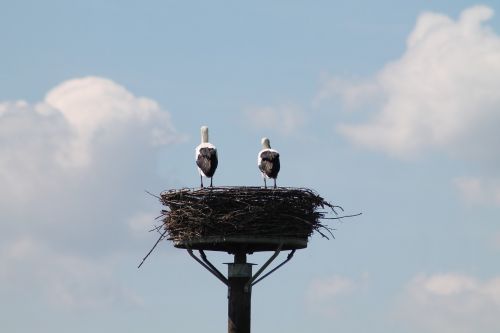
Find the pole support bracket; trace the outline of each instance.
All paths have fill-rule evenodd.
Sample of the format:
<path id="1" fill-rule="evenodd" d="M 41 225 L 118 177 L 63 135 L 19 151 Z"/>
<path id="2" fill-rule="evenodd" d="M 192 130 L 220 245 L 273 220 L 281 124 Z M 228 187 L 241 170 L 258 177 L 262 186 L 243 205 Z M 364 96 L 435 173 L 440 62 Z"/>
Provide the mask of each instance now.
<path id="1" fill-rule="evenodd" d="M 203 250 L 199 250 L 200 256 L 202 258 L 201 260 L 193 254 L 193 252 L 191 248 L 187 248 L 187 251 L 192 258 L 194 259 L 202 266 L 227 286 L 229 285 L 228 279 L 208 260 Z"/>
<path id="2" fill-rule="evenodd" d="M 281 267 L 290 260 L 291 260 L 295 252 L 295 249 L 290 252 L 286 259 L 286 260 L 261 277 L 259 279 L 259 277 L 263 272 L 279 254 L 281 251 L 283 244 L 280 244 L 278 248 L 276 249 L 274 253 L 262 266 L 255 274 L 245 285 L 245 292 L 248 292 L 252 286 L 256 284 L 274 272 Z"/>
<path id="3" fill-rule="evenodd" d="M 277 270 L 285 264 L 290 260 L 291 260 L 296 250 L 294 248 L 288 255 L 286 259 L 281 263 L 270 271 L 258 279 L 257 279 L 251 284 L 252 286 L 256 284 L 271 274 Z"/>

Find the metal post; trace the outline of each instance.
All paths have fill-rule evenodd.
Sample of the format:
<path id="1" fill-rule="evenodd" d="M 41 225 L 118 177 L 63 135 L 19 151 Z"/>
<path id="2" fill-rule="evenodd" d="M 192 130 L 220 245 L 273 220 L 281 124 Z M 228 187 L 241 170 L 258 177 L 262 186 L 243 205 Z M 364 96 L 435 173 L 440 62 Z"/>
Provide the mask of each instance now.
<path id="1" fill-rule="evenodd" d="M 252 265 L 246 262 L 246 252 L 239 252 L 234 254 L 234 263 L 228 264 L 228 333 L 250 333 L 251 305 L 251 287 L 245 290 L 245 286 L 252 279 Z"/>

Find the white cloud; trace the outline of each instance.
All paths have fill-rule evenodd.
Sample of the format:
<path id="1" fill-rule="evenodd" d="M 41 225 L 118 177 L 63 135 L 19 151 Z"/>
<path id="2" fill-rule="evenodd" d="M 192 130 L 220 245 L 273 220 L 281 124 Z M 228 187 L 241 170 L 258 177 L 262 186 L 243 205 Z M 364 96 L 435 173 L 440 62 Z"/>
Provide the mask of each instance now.
<path id="1" fill-rule="evenodd" d="M 339 92 L 348 103 L 354 103 L 360 98 L 378 91 L 378 108 L 371 120 L 362 124 L 341 124 L 338 129 L 341 133 L 357 144 L 398 156 L 408 158 L 430 149 L 447 152 L 465 158 L 489 158 L 492 148 L 500 145 L 500 133 L 497 129 L 500 119 L 500 37 L 483 23 L 492 17 L 494 11 L 484 6 L 476 6 L 463 11 L 457 20 L 436 13 L 424 13 L 418 19 L 416 25 L 408 38 L 406 52 L 397 60 L 388 64 L 372 79 L 363 80 L 361 84 L 345 83 L 335 77 L 321 92 L 320 97 Z"/>
<path id="2" fill-rule="evenodd" d="M 430 277 L 426 279 L 421 277 L 418 279 L 426 293 L 427 293 L 439 296 L 449 296 L 462 293 L 473 290 L 477 288 L 477 283 L 471 278 L 467 276 L 458 275 L 452 274 L 443 274 Z"/>
<path id="3" fill-rule="evenodd" d="M 138 261 L 154 240 L 137 237 L 139 227 L 160 210 L 157 200 L 146 194 L 144 190 L 157 190 L 155 186 L 166 182 L 156 174 L 156 160 L 160 145 L 170 144 L 183 138 L 174 130 L 169 114 L 151 99 L 136 96 L 111 80 L 95 77 L 87 77 L 63 82 L 49 92 L 43 101 L 31 104 L 24 101 L 0 102 L 0 207 L 0 244 L 5 244 L 0 257 L 2 263 L 8 263 L 9 269 L 0 270 L 0 294 L 8 294 L 15 298 L 29 291 L 41 302 L 82 306 L 111 306 L 119 301 L 133 303 L 137 300 L 133 293 L 121 287 L 114 267 L 133 251 L 134 259 Z"/>
<path id="4" fill-rule="evenodd" d="M 276 131 L 283 135 L 289 135 L 301 127 L 305 122 L 306 117 L 302 109 L 293 105 L 287 104 L 276 107 L 267 106 L 261 107 L 251 107 L 244 110 L 244 114 L 245 120 L 249 122 L 253 128 Z"/>
<path id="5" fill-rule="evenodd" d="M 67 142 L 70 138 L 70 130 L 63 116 L 59 113 L 43 107 L 39 104 L 31 105 L 23 101 L 0 103 L 0 153 L 0 180 L 3 188 L 0 192 L 1 201 L 4 202 L 10 198 L 21 198 L 32 193 L 38 188 L 46 188 L 51 186 L 46 179 L 57 174 L 55 170 L 59 167 L 56 162 L 58 154 L 65 148 Z"/>
<path id="6" fill-rule="evenodd" d="M 101 136 L 120 136 L 130 133 L 131 125 L 145 128 L 149 143 L 154 144 L 163 144 L 168 143 L 175 139 L 174 131 L 169 118 L 169 114 L 161 110 L 158 104 L 153 100 L 142 97 L 136 97 L 123 87 L 107 79 L 95 77 L 87 77 L 80 79 L 75 79 L 64 82 L 50 91 L 45 98 L 45 104 L 61 113 L 64 117 L 72 130 L 73 136 L 69 146 L 67 159 L 62 161 L 68 164 L 80 166 L 90 163 L 90 152 L 92 141 Z"/>
<path id="7" fill-rule="evenodd" d="M 448 332 L 465 333 L 476 332 L 491 333 L 500 331 L 500 322 L 497 317 L 500 312 L 500 277 L 498 277 L 483 281 L 471 276 L 451 273 L 431 275 L 419 275 L 410 282 L 401 296 L 396 312 L 396 316 L 410 332 L 424 332 L 435 333 Z"/>
<path id="8" fill-rule="evenodd" d="M 0 196 L 4 202 L 10 198 L 14 201 L 24 200 L 41 190 L 66 185 L 58 181 L 65 175 L 70 178 L 75 177 L 85 171 L 73 169 L 76 167 L 89 169 L 106 163 L 111 158 L 102 154 L 115 153 L 113 157 L 116 161 L 129 160 L 146 148 L 151 152 L 155 145 L 171 143 L 179 138 L 171 123 L 169 113 L 161 109 L 155 101 L 146 98 L 134 96 L 124 88 L 110 80 L 96 77 L 81 78 L 64 82 L 50 91 L 44 101 L 33 104 L 24 101 L 10 102 L 0 102 L 0 180 L 3 186 Z"/>
<path id="9" fill-rule="evenodd" d="M 25 237 L 14 241 L 5 246 L 0 253 L 0 259 L 5 268 L 0 271 L 0 284 L 7 287 L 0 288 L 0 294 L 4 300 L 11 297 L 28 301 L 41 297 L 49 304 L 56 307 L 87 308 L 97 308 L 121 305 L 140 306 L 142 301 L 139 296 L 119 283 L 113 275 L 114 261 L 109 259 L 101 259 L 97 260 L 63 253 L 55 252 L 47 245 Z"/>
<path id="10" fill-rule="evenodd" d="M 500 205 L 500 180 L 491 178 L 490 179 L 475 177 L 461 177 L 454 180 L 454 183 L 463 199 L 468 202 L 477 204 L 484 203 Z"/>
<path id="11" fill-rule="evenodd" d="M 308 297 L 316 301 L 333 297 L 340 294 L 352 291 L 354 287 L 353 281 L 345 277 L 339 276 L 332 276 L 332 277 L 321 279 L 316 279 L 312 281 L 309 287 L 308 293 Z"/>
<path id="12" fill-rule="evenodd" d="M 342 276 L 335 275 L 328 277 L 314 279 L 310 284 L 306 292 L 306 304 L 310 311 L 322 314 L 328 316 L 334 316 L 338 314 L 339 308 L 338 303 L 344 297 L 350 294 L 359 287 L 352 279 Z"/>
<path id="13" fill-rule="evenodd" d="M 347 109 L 356 109 L 368 103 L 373 103 L 381 93 L 379 85 L 372 80 L 364 80 L 354 79 L 348 80 L 346 79 L 333 77 L 326 80 L 318 93 L 313 100 L 313 106 L 317 106 L 326 100 L 339 96 L 341 97 L 344 105 Z"/>
<path id="14" fill-rule="evenodd" d="M 492 243 L 493 247 L 497 250 L 500 250 L 500 232 L 497 232 L 492 238 Z"/>

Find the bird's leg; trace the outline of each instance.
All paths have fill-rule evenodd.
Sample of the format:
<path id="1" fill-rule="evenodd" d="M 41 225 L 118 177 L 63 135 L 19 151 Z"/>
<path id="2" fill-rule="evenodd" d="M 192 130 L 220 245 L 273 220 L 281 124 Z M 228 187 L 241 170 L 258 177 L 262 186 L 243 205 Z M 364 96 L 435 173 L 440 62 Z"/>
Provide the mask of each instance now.
<path id="1" fill-rule="evenodd" d="M 201 183 L 200 187 L 203 188 L 204 187 L 203 184 L 203 178 L 201 174 L 200 177 L 200 183 Z"/>
<path id="2" fill-rule="evenodd" d="M 274 188 L 276 189 L 277 188 L 276 183 L 276 178 L 274 178 Z"/>
<path id="3" fill-rule="evenodd" d="M 210 187 L 213 187 L 212 182 L 213 177 L 211 177 L 210 180 Z"/>
<path id="4" fill-rule="evenodd" d="M 265 188 L 266 190 L 267 188 L 266 179 L 267 178 L 263 177 Z"/>

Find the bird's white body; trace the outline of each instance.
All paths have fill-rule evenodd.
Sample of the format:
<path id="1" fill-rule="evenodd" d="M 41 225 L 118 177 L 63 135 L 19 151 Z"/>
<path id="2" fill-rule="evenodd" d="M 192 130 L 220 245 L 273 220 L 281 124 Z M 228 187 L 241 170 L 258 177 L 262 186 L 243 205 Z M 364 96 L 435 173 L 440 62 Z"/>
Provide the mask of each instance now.
<path id="1" fill-rule="evenodd" d="M 264 183 L 264 187 L 267 188 L 266 179 L 274 179 L 274 188 L 276 188 L 276 179 L 280 170 L 280 157 L 278 151 L 271 148 L 269 139 L 264 137 L 261 142 L 263 148 L 258 154 L 257 163 L 263 177 Z"/>
<path id="2" fill-rule="evenodd" d="M 216 150 L 216 148 L 213 144 L 206 142 L 205 142 L 198 145 L 195 150 L 195 161 L 197 160 L 200 155 L 200 150 L 203 148 L 208 148 Z M 208 177 L 198 166 L 198 170 L 200 174 L 200 175 L 208 178 Z"/>
<path id="3" fill-rule="evenodd" d="M 262 149 L 258 154 L 257 160 L 257 164 L 260 170 L 262 167 L 262 154 L 266 152 L 271 152 L 279 154 L 280 153 L 276 150 L 269 148 L 264 148 L 266 149 Z M 261 171 L 262 175 L 266 178 L 269 179 L 272 178 L 268 176 L 268 175 Z"/>
<path id="4" fill-rule="evenodd" d="M 200 186 L 203 187 L 203 177 L 210 178 L 210 186 L 212 186 L 212 178 L 214 174 L 218 164 L 218 160 L 217 151 L 216 147 L 212 144 L 208 142 L 208 127 L 202 125 L 201 130 L 201 142 L 195 149 L 195 159 L 198 169 L 200 176 Z"/>

